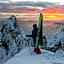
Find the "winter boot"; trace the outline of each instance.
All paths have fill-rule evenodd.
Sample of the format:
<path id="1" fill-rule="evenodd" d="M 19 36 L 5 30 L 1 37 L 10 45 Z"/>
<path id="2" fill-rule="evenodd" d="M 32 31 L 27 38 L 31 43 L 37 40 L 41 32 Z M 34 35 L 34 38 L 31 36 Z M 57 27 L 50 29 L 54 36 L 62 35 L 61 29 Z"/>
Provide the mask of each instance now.
<path id="1" fill-rule="evenodd" d="M 41 52 L 39 48 L 34 48 L 34 52 L 36 52 L 36 54 L 41 54 Z"/>

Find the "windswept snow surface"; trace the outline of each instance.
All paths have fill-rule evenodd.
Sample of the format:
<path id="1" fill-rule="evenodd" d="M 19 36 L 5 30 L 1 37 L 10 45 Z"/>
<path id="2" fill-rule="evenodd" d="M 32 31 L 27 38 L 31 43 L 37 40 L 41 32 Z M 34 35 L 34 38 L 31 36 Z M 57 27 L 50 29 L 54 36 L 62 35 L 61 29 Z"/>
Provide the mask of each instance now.
<path id="1" fill-rule="evenodd" d="M 51 51 L 43 50 L 41 49 L 42 54 L 37 54 L 33 52 L 33 48 L 31 48 L 29 49 L 29 47 L 26 48 L 22 50 L 21 50 L 21 52 L 18 54 L 15 55 L 14 57 L 9 60 L 5 64 L 64 64 L 64 52 L 62 50 L 58 50 L 56 53 L 50 52 Z M 30 50 L 31 50 L 31 51 Z M 60 52 L 60 53 L 59 53 Z M 59 53 L 59 54 L 58 53 Z"/>

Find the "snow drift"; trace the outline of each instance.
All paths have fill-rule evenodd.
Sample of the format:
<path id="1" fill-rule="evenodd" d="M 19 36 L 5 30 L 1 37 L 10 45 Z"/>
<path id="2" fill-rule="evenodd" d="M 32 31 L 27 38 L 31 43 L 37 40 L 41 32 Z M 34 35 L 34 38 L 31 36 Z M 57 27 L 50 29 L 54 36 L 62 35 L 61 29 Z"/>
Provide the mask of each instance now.
<path id="1" fill-rule="evenodd" d="M 61 55 L 64 56 L 64 54 L 62 54 L 62 50 L 61 49 L 59 55 L 57 53 L 58 53 L 59 51 L 55 54 L 54 53 L 46 50 L 41 49 L 42 54 L 36 54 L 33 52 L 33 48 L 31 48 L 32 57 L 30 54 L 29 48 L 26 48 L 21 51 L 20 53 L 14 56 L 13 58 L 7 61 L 6 63 L 3 64 L 64 64 L 64 57 L 59 56 L 59 55 Z M 57 54 L 57 55 L 56 54 Z M 59 57 L 58 56 L 59 56 Z"/>

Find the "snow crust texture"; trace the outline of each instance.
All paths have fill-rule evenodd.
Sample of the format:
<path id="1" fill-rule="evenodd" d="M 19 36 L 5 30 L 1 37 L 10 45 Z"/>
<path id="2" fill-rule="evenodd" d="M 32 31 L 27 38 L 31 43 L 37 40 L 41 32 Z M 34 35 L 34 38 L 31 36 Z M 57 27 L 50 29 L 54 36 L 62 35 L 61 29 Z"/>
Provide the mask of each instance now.
<path id="1" fill-rule="evenodd" d="M 46 50 L 41 49 L 42 54 L 37 54 L 33 52 L 33 48 L 30 48 L 31 49 L 31 54 L 30 54 L 29 48 L 26 48 L 22 50 L 19 54 L 16 55 L 11 60 L 9 60 L 5 64 L 64 64 L 64 54 L 63 54 L 64 52 L 62 50 L 59 50 L 55 53 Z M 32 56 L 31 55 L 32 54 Z M 63 55 L 61 56 L 61 55 Z M 60 53 L 59 53 L 60 52 Z M 62 57 L 63 56 L 63 57 Z"/>

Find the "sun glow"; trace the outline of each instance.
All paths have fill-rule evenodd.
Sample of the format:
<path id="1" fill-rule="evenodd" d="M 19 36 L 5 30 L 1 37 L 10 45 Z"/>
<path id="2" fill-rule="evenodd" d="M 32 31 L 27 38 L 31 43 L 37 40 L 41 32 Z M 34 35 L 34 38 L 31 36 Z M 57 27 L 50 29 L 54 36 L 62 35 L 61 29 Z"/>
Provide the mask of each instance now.
<path id="1" fill-rule="evenodd" d="M 52 13 L 48 15 L 45 17 L 50 18 L 55 18 L 57 16 Z"/>
<path id="2" fill-rule="evenodd" d="M 7 18 L 11 16 L 11 15 L 15 15 L 16 17 L 21 19 L 24 20 L 38 20 L 39 18 L 39 14 L 41 13 L 0 13 L 2 16 L 0 16 L 2 18 L 6 17 Z M 46 20 L 50 20 L 48 21 L 53 20 L 59 21 L 64 19 L 64 14 L 56 13 L 58 14 L 50 13 L 42 13 L 43 15 L 43 19 Z M 2 17 L 3 16 L 5 17 Z"/>
<path id="3" fill-rule="evenodd" d="M 45 14 L 44 12 L 44 20 L 53 20 L 51 19 L 55 20 L 59 20 L 57 21 L 64 19 L 64 14 L 56 13 L 58 14 L 50 13 Z"/>

